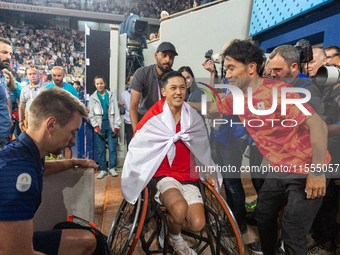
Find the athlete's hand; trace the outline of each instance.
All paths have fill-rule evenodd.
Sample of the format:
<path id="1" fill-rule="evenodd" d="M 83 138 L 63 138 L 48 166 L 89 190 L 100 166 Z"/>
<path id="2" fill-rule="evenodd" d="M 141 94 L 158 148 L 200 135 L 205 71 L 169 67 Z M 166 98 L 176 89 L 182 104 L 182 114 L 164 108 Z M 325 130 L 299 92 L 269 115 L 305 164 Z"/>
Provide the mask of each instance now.
<path id="1" fill-rule="evenodd" d="M 207 174 L 205 179 L 206 179 L 207 182 L 214 188 L 218 187 L 217 186 L 217 182 L 216 181 L 211 174 Z"/>

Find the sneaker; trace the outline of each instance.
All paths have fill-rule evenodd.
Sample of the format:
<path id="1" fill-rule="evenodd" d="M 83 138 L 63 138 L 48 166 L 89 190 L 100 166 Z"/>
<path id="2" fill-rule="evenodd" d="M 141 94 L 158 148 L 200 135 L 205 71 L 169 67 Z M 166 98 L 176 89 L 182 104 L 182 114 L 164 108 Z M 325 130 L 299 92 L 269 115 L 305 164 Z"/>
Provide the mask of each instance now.
<path id="1" fill-rule="evenodd" d="M 108 175 L 107 171 L 102 171 L 104 170 L 100 171 L 101 172 L 97 175 L 97 179 L 102 179 L 106 176 Z"/>
<path id="2" fill-rule="evenodd" d="M 326 246 L 320 245 L 318 245 L 316 246 L 308 252 L 308 255 L 336 255 L 336 253 L 334 249 L 325 247 Z"/>
<path id="3" fill-rule="evenodd" d="M 252 253 L 257 254 L 263 254 L 261 248 L 261 244 L 258 240 L 258 242 L 249 243 L 248 246 L 248 248 Z"/>
<path id="4" fill-rule="evenodd" d="M 249 209 L 254 210 L 257 204 L 257 200 L 255 200 L 251 202 L 246 202 L 245 205 L 245 207 Z"/>
<path id="5" fill-rule="evenodd" d="M 159 244 L 161 248 L 164 248 L 164 226 L 162 223 L 162 225 L 159 236 L 158 237 Z"/>
<path id="6" fill-rule="evenodd" d="M 118 173 L 117 173 L 115 168 L 111 168 L 110 170 L 109 168 L 109 174 L 113 177 L 117 177 L 118 175 Z"/>
<path id="7" fill-rule="evenodd" d="M 307 250 L 309 251 L 313 249 L 317 244 L 317 243 L 314 238 L 310 237 L 311 238 L 308 238 L 307 246 Z"/>
<path id="8" fill-rule="evenodd" d="M 173 243 L 171 244 L 173 249 L 174 249 L 174 254 L 183 255 L 197 255 L 197 253 L 189 247 L 185 241 L 184 241 L 182 237 L 181 236 L 181 241 L 177 243 Z"/>
<path id="9" fill-rule="evenodd" d="M 285 252 L 281 247 L 277 250 L 276 255 L 285 255 Z"/>

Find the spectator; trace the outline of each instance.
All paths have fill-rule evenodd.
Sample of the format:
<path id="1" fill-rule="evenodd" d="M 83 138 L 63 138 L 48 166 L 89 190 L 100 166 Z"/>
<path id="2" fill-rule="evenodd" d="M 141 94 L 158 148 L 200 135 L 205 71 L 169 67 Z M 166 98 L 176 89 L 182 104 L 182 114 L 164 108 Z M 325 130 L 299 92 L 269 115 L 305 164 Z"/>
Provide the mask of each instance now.
<path id="1" fill-rule="evenodd" d="M 71 85 L 63 81 L 65 76 L 63 69 L 60 67 L 54 67 L 52 70 L 52 80 L 53 82 L 45 87 L 45 88 L 58 87 L 62 89 L 64 89 L 71 93 L 71 94 L 77 98 L 79 98 L 78 94 L 75 88 Z M 70 143 L 65 149 L 64 153 L 65 159 L 71 159 L 72 157 L 72 152 L 71 147 L 75 145 L 74 143 Z"/>
<path id="2" fill-rule="evenodd" d="M 84 90 L 81 85 L 79 81 L 74 81 L 73 87 L 74 86 L 78 93 L 79 97 L 80 100 L 84 99 L 85 93 L 84 95 Z"/>
<path id="3" fill-rule="evenodd" d="M 129 86 L 130 83 L 133 77 L 133 75 L 129 75 L 127 79 L 127 90 L 124 91 L 120 96 L 120 103 L 119 101 L 120 107 L 123 107 L 124 111 L 124 117 L 125 135 L 127 143 L 127 151 L 129 147 L 129 145 L 133 135 L 133 131 L 130 118 L 130 107 L 131 93 L 131 89 Z"/>
<path id="4" fill-rule="evenodd" d="M 156 37 L 155 33 L 151 33 L 149 37 L 149 40 L 152 41 L 156 39 Z"/>
<path id="5" fill-rule="evenodd" d="M 161 13 L 161 19 L 163 19 L 162 21 L 166 21 L 168 19 L 164 19 L 165 17 L 169 16 L 169 13 L 168 12 L 163 10 Z M 158 33 L 158 38 L 160 38 L 160 31 L 161 33 L 160 27 Z"/>
<path id="6" fill-rule="evenodd" d="M 0 125 L 0 148 L 4 146 L 8 142 L 10 138 L 10 134 L 11 130 L 10 130 L 12 122 L 11 121 L 11 100 L 9 95 L 7 92 L 7 87 L 5 82 L 5 78 L 2 70 L 9 67 L 12 53 L 12 42 L 7 39 L 0 37 L 0 120 L 1 118 Z"/>
<path id="7" fill-rule="evenodd" d="M 183 66 L 177 71 L 180 72 L 182 74 L 186 81 L 187 93 L 185 101 L 188 102 L 201 102 L 201 97 L 204 93 L 203 91 L 199 89 L 195 81 L 195 77 L 190 67 L 188 66 Z M 201 111 L 198 111 L 198 112 L 201 116 L 203 119 L 204 122 L 205 120 L 205 119 L 201 113 Z"/>
<path id="8" fill-rule="evenodd" d="M 243 155 L 247 146 L 248 140 L 248 135 L 245 128 L 241 126 L 219 125 L 211 126 L 210 135 L 210 144 L 212 152 L 212 158 L 217 165 L 224 166 L 230 166 L 238 170 L 234 173 L 226 173 L 223 177 L 224 189 L 225 187 L 226 200 L 231 209 L 240 228 L 241 232 L 247 231 L 247 227 L 245 223 L 246 210 L 245 205 L 245 194 L 242 183 L 240 171 L 242 164 Z M 211 73 L 210 78 L 210 85 L 215 86 L 215 79 L 217 74 L 213 60 L 206 59 L 203 63 L 204 68 Z M 227 122 L 241 122 L 237 115 L 225 116 L 219 114 L 216 116 L 207 116 L 213 119 L 216 118 L 223 119 Z M 222 50 L 222 52 L 233 42 L 239 39 L 233 39 L 225 44 Z M 227 96 L 231 92 L 226 90 L 219 95 L 223 97 Z"/>
<path id="9" fill-rule="evenodd" d="M 45 163 L 44 157 L 50 153 L 58 153 L 69 143 L 75 140 L 75 132 L 79 129 L 83 117 L 87 117 L 86 109 L 80 101 L 68 93 L 58 89 L 44 90 L 34 101 L 31 106 L 31 119 L 27 132 L 23 132 L 18 139 L 7 144 L 0 152 L 0 175 L 7 181 L 2 183 L 0 214 L 0 254 L 82 254 L 93 254 L 96 248 L 96 238 L 89 230 L 68 229 L 37 232 L 33 232 L 33 218 L 41 202 L 43 174 L 45 176 L 77 166 L 88 168 L 98 168 L 93 160 L 61 160 Z"/>
<path id="10" fill-rule="evenodd" d="M 103 76 L 98 75 L 93 79 L 97 90 L 91 96 L 89 102 L 89 109 L 90 107 L 89 117 L 91 124 L 95 130 L 95 140 L 100 170 L 101 170 L 96 179 L 102 179 L 109 173 L 113 177 L 119 176 L 116 171 L 117 155 L 117 141 L 119 128 L 121 123 L 117 100 L 116 96 L 111 92 L 106 90 L 107 83 Z M 109 169 L 107 172 L 106 151 L 106 139 L 108 140 L 109 154 Z"/>
<path id="11" fill-rule="evenodd" d="M 16 139 L 20 135 L 21 131 L 19 127 L 19 117 L 18 110 L 21 90 L 21 86 L 20 83 L 16 83 L 13 76 L 11 72 L 6 69 L 3 69 L 4 74 L 6 82 L 12 105 L 12 119 L 13 125 L 11 129 L 11 134 L 15 134 L 14 135 Z"/>
<path id="12" fill-rule="evenodd" d="M 30 67 L 27 71 L 27 76 L 29 80 L 29 84 L 28 85 L 23 87 L 20 95 L 19 114 L 19 127 L 22 132 L 23 130 L 25 118 L 25 108 L 27 113 L 27 118 L 26 125 L 28 124 L 29 110 L 30 106 L 32 103 L 35 97 L 39 94 L 46 84 L 40 80 L 39 72 L 35 69 Z"/>
<path id="13" fill-rule="evenodd" d="M 155 55 L 155 59 L 157 63 L 154 65 L 139 68 L 136 72 L 130 84 L 131 92 L 130 117 L 133 130 L 135 130 L 136 126 L 138 122 L 151 107 L 159 100 L 163 98 L 160 91 L 160 87 L 162 76 L 168 72 L 172 70 L 171 68 L 173 64 L 175 56 L 178 55 L 174 46 L 174 45 L 169 42 L 162 42 L 158 47 Z"/>

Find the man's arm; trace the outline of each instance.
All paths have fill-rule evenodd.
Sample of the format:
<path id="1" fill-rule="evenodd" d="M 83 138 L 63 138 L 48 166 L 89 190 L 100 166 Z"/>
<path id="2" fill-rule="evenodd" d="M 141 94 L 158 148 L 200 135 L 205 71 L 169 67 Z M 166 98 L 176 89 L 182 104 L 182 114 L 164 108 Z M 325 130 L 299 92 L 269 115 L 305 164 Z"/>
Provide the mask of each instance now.
<path id="1" fill-rule="evenodd" d="M 324 165 L 327 151 L 327 125 L 320 117 L 316 112 L 304 122 L 309 127 L 310 131 L 310 137 L 312 148 L 313 153 L 312 160 L 312 164 L 316 166 L 318 165 L 322 167 Z M 326 182 L 325 175 L 316 176 L 312 171 L 307 178 L 306 183 L 307 199 L 320 197 L 325 195 L 326 191 Z"/>
<path id="2" fill-rule="evenodd" d="M 25 119 L 25 113 L 26 103 L 20 102 L 19 107 L 19 127 L 21 130 L 22 131 L 23 131 L 22 126 L 23 128 L 23 123 Z"/>
<path id="3" fill-rule="evenodd" d="M 12 103 L 10 97 L 7 98 L 8 102 L 8 108 L 10 117 L 12 117 Z"/>
<path id="4" fill-rule="evenodd" d="M 37 252 L 34 251 L 32 246 L 33 232 L 33 220 L 19 221 L 0 221 L 0 254 L 7 255 L 15 255 L 19 254 L 32 255 L 43 255 L 43 253 Z"/>
<path id="5" fill-rule="evenodd" d="M 207 102 L 207 113 L 210 114 L 219 113 L 218 109 L 215 103 L 213 102 Z M 195 109 L 199 111 L 201 111 L 201 102 L 188 102 L 189 105 Z"/>
<path id="6" fill-rule="evenodd" d="M 138 107 L 141 93 L 133 89 L 131 89 L 131 93 L 130 108 L 130 119 L 133 130 L 133 132 L 135 132 L 136 126 L 138 122 Z"/>
<path id="7" fill-rule="evenodd" d="M 211 73 L 210 78 L 210 86 L 214 88 L 215 86 L 216 70 L 214 66 L 215 66 L 214 62 L 212 60 L 206 59 L 205 60 L 202 65 L 203 65 L 204 68 Z"/>
<path id="8" fill-rule="evenodd" d="M 98 168 L 98 165 L 93 160 L 79 159 L 66 159 L 64 160 L 56 160 L 46 161 L 45 163 L 45 167 L 44 176 L 52 175 L 53 174 L 70 169 L 74 167 L 75 166 L 77 166 L 81 168 L 94 168 L 95 172 Z"/>

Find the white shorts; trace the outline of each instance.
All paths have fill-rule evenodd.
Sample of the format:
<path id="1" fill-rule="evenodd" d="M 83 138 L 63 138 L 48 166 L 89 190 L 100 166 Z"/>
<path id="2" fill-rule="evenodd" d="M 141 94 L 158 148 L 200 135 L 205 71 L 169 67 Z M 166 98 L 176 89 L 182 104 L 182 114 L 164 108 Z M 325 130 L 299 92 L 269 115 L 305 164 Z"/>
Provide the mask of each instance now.
<path id="1" fill-rule="evenodd" d="M 158 182 L 156 186 L 157 190 L 157 192 L 154 198 L 158 203 L 162 205 L 162 204 L 159 198 L 160 194 L 162 194 L 167 190 L 171 188 L 175 188 L 179 190 L 186 201 L 187 201 L 188 205 L 196 203 L 203 203 L 202 195 L 201 195 L 200 191 L 197 186 L 190 184 L 183 184 L 171 177 L 164 177 L 163 179 Z"/>

